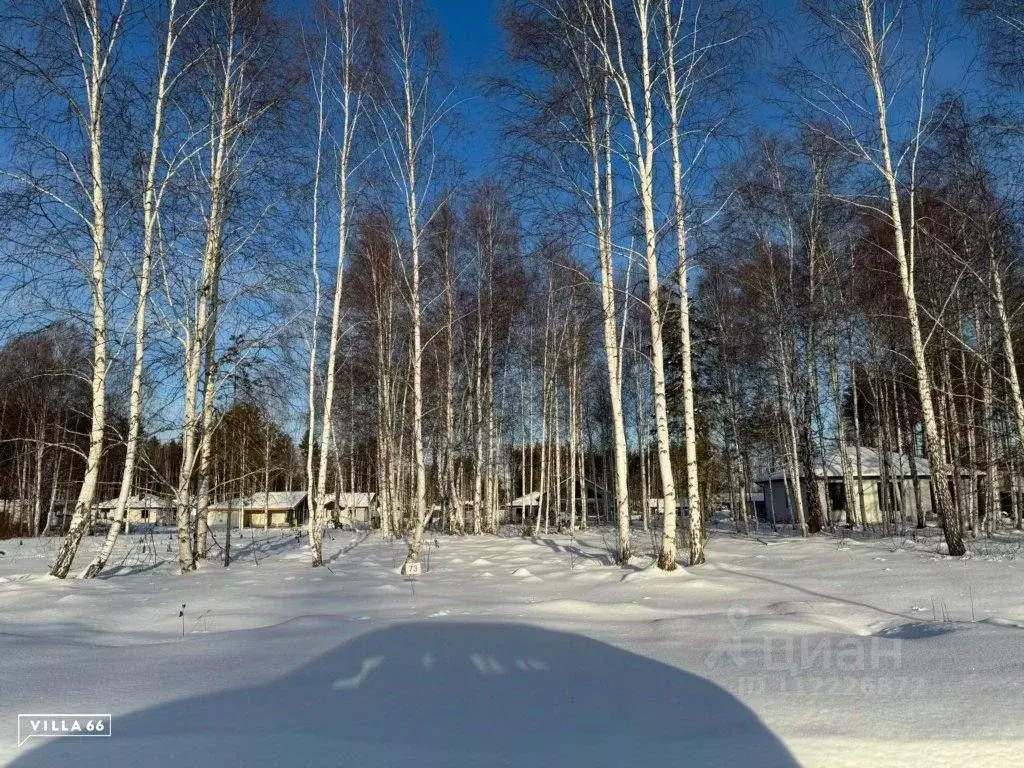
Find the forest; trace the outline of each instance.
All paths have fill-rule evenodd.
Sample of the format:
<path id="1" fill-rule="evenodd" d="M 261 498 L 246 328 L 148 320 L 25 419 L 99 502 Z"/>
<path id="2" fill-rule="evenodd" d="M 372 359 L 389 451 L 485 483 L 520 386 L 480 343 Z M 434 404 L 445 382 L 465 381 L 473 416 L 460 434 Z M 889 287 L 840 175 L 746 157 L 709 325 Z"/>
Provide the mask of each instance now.
<path id="1" fill-rule="evenodd" d="M 67 578 L 101 501 L 116 500 L 103 545 L 80 574 L 94 578 L 106 568 L 134 495 L 155 494 L 171 500 L 178 569 L 187 575 L 205 558 L 231 563 L 230 543 L 209 519 L 211 505 L 276 490 L 307 494 L 309 563 L 320 567 L 334 499 L 352 492 L 375 494 L 380 534 L 405 541 L 403 573 L 416 574 L 428 536 L 493 534 L 514 523 L 523 535 L 607 525 L 612 559 L 629 562 L 632 530 L 652 533 L 659 569 L 704 564 L 713 523 L 745 536 L 783 527 L 800 538 L 845 529 L 880 536 L 936 527 L 949 557 L 966 555 L 976 540 L 1023 527 L 1024 402 L 1017 351 L 1024 336 L 1022 112 L 1024 8 L 1018 0 L 900 3 L 877 0 L 803 0 L 784 10 L 743 0 L 509 0 L 496 5 L 503 59 L 488 72 L 453 67 L 442 27 L 426 0 L 28 0 L 3 3 L 0 67 L 0 538 L 62 536 L 50 573 Z M 789 522 L 766 510 L 774 477 L 784 486 Z M 861 462 L 868 448 L 877 459 L 873 476 Z M 864 506 L 869 484 L 880 512 Z"/>

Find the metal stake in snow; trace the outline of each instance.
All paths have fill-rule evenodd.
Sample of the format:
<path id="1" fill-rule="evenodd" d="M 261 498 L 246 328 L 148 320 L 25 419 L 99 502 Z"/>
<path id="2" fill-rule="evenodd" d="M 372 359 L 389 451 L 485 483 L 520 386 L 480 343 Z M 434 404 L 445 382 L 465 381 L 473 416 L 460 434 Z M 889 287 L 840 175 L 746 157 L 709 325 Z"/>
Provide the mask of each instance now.
<path id="1" fill-rule="evenodd" d="M 179 617 L 181 620 L 181 632 L 183 638 L 185 635 L 185 612 L 186 604 L 182 604 L 179 613 Z"/>

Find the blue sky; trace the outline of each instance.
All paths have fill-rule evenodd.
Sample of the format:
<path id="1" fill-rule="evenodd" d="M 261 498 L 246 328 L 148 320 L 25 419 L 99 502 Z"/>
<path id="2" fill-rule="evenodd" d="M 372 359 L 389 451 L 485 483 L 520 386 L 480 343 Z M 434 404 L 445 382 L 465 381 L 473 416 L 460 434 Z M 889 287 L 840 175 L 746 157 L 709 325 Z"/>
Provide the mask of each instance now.
<path id="1" fill-rule="evenodd" d="M 468 73 L 492 66 L 501 54 L 502 41 L 497 22 L 498 0 L 430 0 L 430 6 L 433 10 L 439 23 L 445 32 L 449 51 L 454 67 Z"/>
<path id="2" fill-rule="evenodd" d="M 499 0 L 427 0 L 427 4 L 443 33 L 452 74 L 462 89 L 462 97 L 470 99 L 470 108 L 462 110 L 466 116 L 465 132 L 461 137 L 460 157 L 466 162 L 470 176 L 479 176 L 493 160 L 493 144 L 500 135 L 500 111 L 487 104 L 471 105 L 484 99 L 474 88 L 482 78 L 501 69 L 505 57 L 503 35 L 498 24 Z M 776 90 L 771 82 L 774 73 L 804 47 L 807 35 L 807 18 L 796 0 L 761 0 L 768 37 L 755 62 L 751 60 L 752 87 L 745 99 L 748 109 L 744 119 L 748 129 L 775 124 L 778 114 L 767 101 Z M 984 86 L 976 37 L 959 16 L 959 0 L 932 0 L 938 10 L 947 40 L 935 63 L 934 93 L 947 88 L 977 90 Z M 912 19 L 918 7 L 903 3 L 902 11 Z M 916 58 L 920 53 L 905 46 L 902 50 Z M 923 0 L 919 8 L 931 8 L 929 0 Z M 899 7 L 899 2 L 889 2 L 889 9 Z M 917 36 L 908 28 L 908 40 Z"/>
<path id="3" fill-rule="evenodd" d="M 471 178 L 478 178 L 491 168 L 496 157 L 495 144 L 499 140 L 501 128 L 498 116 L 482 103 L 483 98 L 479 89 L 483 79 L 497 71 L 505 57 L 503 35 L 498 24 L 499 0 L 428 0 L 428 4 L 444 35 L 452 77 L 459 87 L 459 98 L 470 99 L 458 110 L 464 117 L 457 148 L 453 148 Z M 488 113 L 487 119 L 474 119 Z"/>

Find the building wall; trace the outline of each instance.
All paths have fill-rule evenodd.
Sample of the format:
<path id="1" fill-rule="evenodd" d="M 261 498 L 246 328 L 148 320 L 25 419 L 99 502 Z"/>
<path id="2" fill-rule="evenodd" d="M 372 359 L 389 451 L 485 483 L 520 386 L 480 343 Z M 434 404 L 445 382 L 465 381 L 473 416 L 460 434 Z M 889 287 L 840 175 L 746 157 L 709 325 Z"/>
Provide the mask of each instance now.
<path id="1" fill-rule="evenodd" d="M 229 513 L 232 525 L 238 525 L 239 515 L 243 515 L 243 527 L 260 528 L 267 527 L 266 514 L 263 509 L 253 510 L 233 510 L 229 512 L 223 509 L 211 509 L 208 514 L 208 520 L 210 525 L 222 526 L 227 524 Z M 293 509 L 269 509 L 270 521 L 269 527 L 289 527 L 293 525 L 299 525 L 305 523 L 304 508 Z"/>
<path id="2" fill-rule="evenodd" d="M 127 514 L 128 522 L 132 524 L 169 525 L 173 524 L 174 520 L 174 514 L 173 510 L 162 508 L 155 509 L 151 508 L 147 510 L 142 508 L 129 508 Z M 144 512 L 148 512 L 148 516 L 144 516 Z"/>
<path id="3" fill-rule="evenodd" d="M 890 504 L 885 498 L 880 480 L 876 478 L 864 478 L 864 521 L 857 520 L 858 524 L 865 522 L 870 525 L 874 525 L 898 521 L 905 517 L 908 521 L 915 521 L 917 516 L 917 498 L 912 477 L 892 481 L 894 502 Z M 930 480 L 920 479 L 921 505 L 926 516 L 932 512 Z M 856 493 L 856 484 L 853 491 Z M 892 509 L 885 508 L 891 505 Z"/>
<path id="4" fill-rule="evenodd" d="M 856 523 L 874 525 L 897 521 L 903 517 L 912 522 L 917 518 L 917 504 L 912 477 L 893 481 L 895 488 L 895 507 L 889 511 L 884 508 L 879 477 L 864 477 L 863 482 L 863 515 L 865 520 L 857 519 Z M 795 515 L 795 503 L 791 496 L 793 489 L 780 479 L 759 484 L 765 496 L 764 507 L 764 518 L 770 522 L 773 518 L 772 508 L 774 504 L 774 520 L 780 524 L 793 524 Z M 922 478 L 920 482 L 921 504 L 926 515 L 932 512 L 930 481 Z M 859 495 L 855 477 L 851 503 L 854 509 L 835 513 L 837 522 L 844 522 L 850 519 L 849 515 L 857 508 Z M 824 504 L 827 497 L 825 482 L 817 480 L 815 491 Z M 965 479 L 963 493 L 971 491 L 971 482 Z M 806 497 L 810 489 L 803 489 L 805 494 L 805 511 L 807 507 Z"/>
<path id="5" fill-rule="evenodd" d="M 343 524 L 369 524 L 372 520 L 371 508 L 366 506 L 346 506 L 337 511 L 337 519 Z M 331 516 L 335 515 L 332 509 Z"/>
<path id="6" fill-rule="evenodd" d="M 269 510 L 269 527 L 289 527 L 293 518 L 297 519 L 297 514 L 290 510 L 272 510 Z M 262 510 L 258 511 L 245 511 L 245 527 L 267 527 L 267 513 Z"/>
<path id="7" fill-rule="evenodd" d="M 236 511 L 229 512 L 226 510 L 208 510 L 208 524 L 212 526 L 223 526 L 227 524 L 229 516 L 232 525 L 237 525 L 239 521 L 240 512 Z"/>
<path id="8" fill-rule="evenodd" d="M 789 524 L 793 522 L 795 513 L 786 484 L 783 480 L 773 480 L 773 481 L 760 484 L 764 498 L 764 516 L 767 521 L 773 521 L 778 524 Z"/>

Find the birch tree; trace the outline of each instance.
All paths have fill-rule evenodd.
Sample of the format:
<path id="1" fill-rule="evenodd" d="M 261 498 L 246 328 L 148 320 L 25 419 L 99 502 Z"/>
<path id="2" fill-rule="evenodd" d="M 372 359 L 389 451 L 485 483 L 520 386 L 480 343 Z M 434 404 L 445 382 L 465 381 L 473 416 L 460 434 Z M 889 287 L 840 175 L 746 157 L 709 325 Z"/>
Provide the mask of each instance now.
<path id="1" fill-rule="evenodd" d="M 231 212 L 232 194 L 238 188 L 245 147 L 241 141 L 275 102 L 277 94 L 266 85 L 270 76 L 265 63 L 275 54 L 270 43 L 280 35 L 271 16 L 260 0 L 212 0 L 195 44 L 203 51 L 203 67 L 197 67 L 197 95 L 202 111 L 199 118 L 205 138 L 192 163 L 194 176 L 203 190 L 201 251 L 199 255 L 200 275 L 188 316 L 182 321 L 181 336 L 184 352 L 183 384 L 182 457 L 173 491 L 180 567 L 182 574 L 195 569 L 197 550 L 205 553 L 206 515 L 209 498 L 209 438 L 212 434 L 216 380 L 218 315 L 221 303 L 219 292 L 224 259 L 225 233 Z M 198 468 L 200 492 L 193 505 L 193 487 Z M 203 544 L 193 541 L 201 536 Z"/>
<path id="2" fill-rule="evenodd" d="M 323 501 L 314 468 L 317 445 L 314 438 L 317 422 L 316 384 L 317 380 L 317 348 L 321 295 L 321 286 L 319 270 L 319 236 L 320 192 L 325 124 L 325 82 L 327 63 L 328 39 L 325 35 L 322 49 L 315 68 L 311 73 L 313 95 L 316 106 L 316 132 L 312 186 L 310 244 L 313 293 L 313 305 L 310 319 L 309 358 L 307 373 L 307 434 L 306 457 L 306 488 L 309 511 L 308 535 L 312 567 L 319 567 L 323 564 L 322 545 L 324 525 L 322 507 Z M 329 413 L 325 410 L 321 416 L 325 424 L 329 419 Z M 320 443 L 319 447 L 321 454 L 326 447 Z M 330 359 L 327 366 L 333 367 Z"/>
<path id="3" fill-rule="evenodd" d="M 915 373 L 919 392 L 925 441 L 933 477 L 944 478 L 950 475 L 950 466 L 942 449 L 933 397 L 933 388 L 920 321 L 916 284 L 913 221 L 913 163 L 921 138 L 923 102 L 932 55 L 931 29 L 925 41 L 924 60 L 920 68 L 917 130 L 911 140 L 910 201 L 901 192 L 901 181 L 890 134 L 890 95 L 887 91 L 887 73 L 890 61 L 891 37 L 899 30 L 900 11 L 890 14 L 886 5 L 878 0 L 859 0 L 855 10 L 844 4 L 823 3 L 817 6 L 818 18 L 835 33 L 837 43 L 852 53 L 865 78 L 871 95 L 865 103 L 873 110 L 876 143 L 868 145 L 854 135 L 855 149 L 878 175 L 884 185 L 888 200 L 887 212 L 892 226 L 893 240 L 892 254 L 895 261 L 906 312 Z M 932 483 L 938 515 L 941 521 L 949 554 L 956 556 L 965 554 L 961 527 L 947 483 Z M 910 207 L 911 232 L 904 223 L 905 210 Z M 852 128 L 849 118 L 838 114 L 839 119 Z"/>
<path id="4" fill-rule="evenodd" d="M 82 578 L 94 578 L 104 569 L 127 518 L 127 508 L 134 481 L 141 433 L 143 410 L 142 393 L 146 344 L 146 328 L 152 272 L 160 205 L 170 179 L 171 169 L 164 169 L 164 175 L 160 177 L 165 108 L 183 69 L 172 70 L 176 46 L 189 24 L 202 9 L 201 2 L 179 14 L 178 0 L 167 0 L 166 32 L 162 47 L 153 101 L 153 111 L 149 151 L 142 191 L 143 203 L 143 227 L 134 328 L 134 353 L 130 397 L 129 430 L 126 441 L 126 456 L 113 519 L 101 550 L 82 574 Z"/>
<path id="5" fill-rule="evenodd" d="M 337 80 L 333 89 L 336 101 L 338 126 L 335 132 L 337 165 L 337 249 L 327 357 L 319 447 L 319 464 L 316 474 L 316 490 L 309 496 L 311 513 L 309 531 L 313 568 L 323 564 L 322 546 L 323 527 L 326 523 L 323 507 L 326 496 L 329 452 L 334 440 L 333 421 L 341 330 L 344 275 L 348 246 L 351 199 L 350 186 L 353 171 L 354 146 L 361 112 L 362 98 L 356 67 L 356 54 L 359 32 L 351 6 L 353 0 L 341 0 L 340 7 L 332 19 L 335 28 L 337 53 Z M 322 116 L 318 121 L 318 169 L 320 134 L 323 125 Z M 310 443 L 313 439 L 312 419 L 310 425 Z M 323 98 L 322 82 L 318 104 Z M 312 411 L 313 401 L 311 396 L 310 405 Z"/>
<path id="6" fill-rule="evenodd" d="M 613 116 L 609 81 L 593 52 L 588 36 L 582 35 L 578 46 L 583 50 L 578 56 L 585 121 L 585 144 L 591 167 L 590 205 L 592 212 L 599 265 L 603 341 L 607 373 L 613 437 L 614 487 L 618 529 L 617 562 L 624 564 L 631 558 L 628 459 L 623 402 L 623 344 L 618 322 L 619 314 L 616 294 L 613 243 L 614 179 L 612 133 Z M 586 512 L 586 501 L 584 497 L 584 524 Z"/>
<path id="7" fill-rule="evenodd" d="M 627 161 L 633 174 L 643 228 L 643 260 L 647 274 L 647 305 L 650 333 L 652 377 L 658 460 L 664 508 L 662 536 L 658 559 L 659 568 L 670 571 L 676 569 L 676 494 L 671 461 L 666 385 L 660 272 L 658 260 L 659 231 L 656 221 L 655 180 L 655 107 L 653 101 L 655 72 L 654 53 L 655 4 L 650 0 L 636 0 L 632 7 L 632 15 L 621 14 L 614 0 L 602 0 L 597 11 L 588 7 L 585 22 L 614 87 L 631 140 Z M 635 36 L 635 49 L 630 45 Z"/>
<path id="8" fill-rule="evenodd" d="M 424 11 L 414 0 L 395 0 L 385 40 L 385 53 L 394 81 L 385 85 L 381 102 L 375 105 L 376 120 L 390 175 L 395 185 L 406 230 L 409 261 L 407 276 L 409 292 L 411 339 L 412 457 L 413 483 L 409 552 L 403 565 L 403 573 L 418 573 L 423 529 L 427 522 L 427 486 L 424 435 L 423 390 L 422 251 L 424 230 L 436 208 L 430 209 L 434 166 L 436 130 L 446 111 L 444 100 L 437 93 L 437 45 Z"/>
<path id="9" fill-rule="evenodd" d="M 100 0 L 86 0 L 82 3 L 58 2 L 51 8 L 28 5 L 27 12 L 12 19 L 28 38 L 43 47 L 36 51 L 4 44 L 4 62 L 16 81 L 31 81 L 43 89 L 44 98 L 56 100 L 71 118 L 85 159 L 82 164 L 72 158 L 80 156 L 78 147 L 65 145 L 41 132 L 36 134 L 45 155 L 55 156 L 72 181 L 72 187 L 63 190 L 26 174 L 13 173 L 14 180 L 56 206 L 62 214 L 70 213 L 75 226 L 83 229 L 89 255 L 82 265 L 91 305 L 91 397 L 89 439 L 84 474 L 69 529 L 50 570 L 51 575 L 64 579 L 72 566 L 81 539 L 89 529 L 105 438 L 108 359 L 107 271 L 108 267 L 108 188 L 109 160 L 105 152 L 108 90 L 115 74 L 112 70 L 124 25 L 126 2 L 105 3 Z"/>

